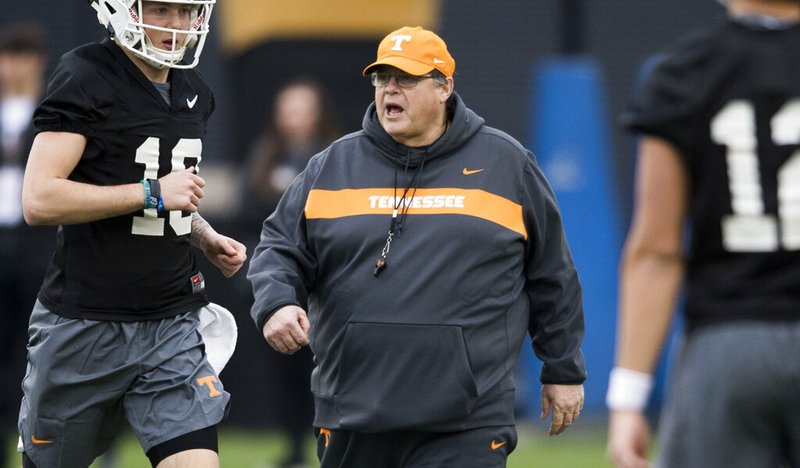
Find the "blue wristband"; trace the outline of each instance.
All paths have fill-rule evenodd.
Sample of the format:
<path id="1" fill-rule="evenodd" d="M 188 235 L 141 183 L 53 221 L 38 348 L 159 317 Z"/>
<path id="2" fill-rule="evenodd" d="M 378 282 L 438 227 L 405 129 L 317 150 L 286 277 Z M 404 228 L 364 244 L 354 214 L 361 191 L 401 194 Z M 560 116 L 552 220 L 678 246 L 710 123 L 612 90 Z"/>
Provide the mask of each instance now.
<path id="1" fill-rule="evenodd" d="M 151 195 L 151 190 L 150 183 L 146 180 L 141 180 L 140 182 L 144 188 L 144 209 L 157 208 L 158 206 L 158 199 Z"/>
<path id="2" fill-rule="evenodd" d="M 161 192 L 160 183 L 158 179 L 145 179 L 148 183 L 150 190 L 150 197 L 156 200 L 156 207 L 158 212 L 164 212 L 163 200 Z"/>

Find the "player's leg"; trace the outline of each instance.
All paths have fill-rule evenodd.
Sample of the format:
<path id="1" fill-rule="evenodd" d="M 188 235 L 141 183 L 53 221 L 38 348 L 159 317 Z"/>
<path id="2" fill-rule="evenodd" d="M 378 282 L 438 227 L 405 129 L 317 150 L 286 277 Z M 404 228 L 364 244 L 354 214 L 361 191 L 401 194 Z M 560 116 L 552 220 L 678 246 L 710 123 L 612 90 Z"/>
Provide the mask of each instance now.
<path id="1" fill-rule="evenodd" d="M 37 301 L 31 316 L 28 361 L 28 369 L 23 384 L 24 395 L 20 407 L 18 428 L 29 465 L 34 464 L 41 467 L 60 466 L 87 466 L 106 449 L 123 422 L 120 402 L 125 390 L 134 378 L 136 371 L 135 363 L 128 362 L 124 351 L 131 342 L 126 342 L 127 335 L 119 323 L 66 319 L 50 312 Z"/>
<path id="2" fill-rule="evenodd" d="M 188 467 L 207 468 L 215 468 L 219 466 L 219 461 L 217 443 L 217 432 L 216 427 L 212 426 L 180 436 L 160 444 L 148 450 L 147 454 L 152 466 L 159 468 L 184 468 Z"/>
<path id="3" fill-rule="evenodd" d="M 709 327 L 692 332 L 684 344 L 676 376 L 671 385 L 660 432 L 662 450 L 656 466 L 667 468 L 686 468 L 712 466 L 724 466 L 728 468 L 763 466 L 779 466 L 782 454 L 781 443 L 781 412 L 779 396 L 783 390 L 776 383 L 775 367 L 783 365 L 784 359 L 772 362 L 776 341 L 782 333 L 780 325 L 747 323 L 743 322 Z"/>
<path id="4" fill-rule="evenodd" d="M 787 331 L 785 341 L 780 345 L 783 349 L 780 364 L 785 370 L 787 376 L 784 386 L 783 403 L 785 419 L 784 423 L 785 433 L 784 441 L 787 460 L 786 466 L 793 467 L 800 467 L 800 399 L 796 396 L 800 387 L 800 359 L 785 359 L 785 356 L 800 356 L 800 323 L 793 324 L 786 324 Z"/>
<path id="5" fill-rule="evenodd" d="M 170 456 L 158 464 L 156 468 L 185 468 L 189 467 L 196 468 L 215 468 L 219 467 L 219 458 L 217 452 L 203 449 L 191 449 L 193 450 L 184 451 Z"/>
<path id="6" fill-rule="evenodd" d="M 124 400 L 125 410 L 129 423 L 153 466 L 164 467 L 218 467 L 216 425 L 225 418 L 230 397 L 206 358 L 202 338 L 197 330 L 198 321 L 196 313 L 192 312 L 167 319 L 143 322 L 140 337 L 145 344 L 141 359 L 143 371 L 129 389 Z"/>

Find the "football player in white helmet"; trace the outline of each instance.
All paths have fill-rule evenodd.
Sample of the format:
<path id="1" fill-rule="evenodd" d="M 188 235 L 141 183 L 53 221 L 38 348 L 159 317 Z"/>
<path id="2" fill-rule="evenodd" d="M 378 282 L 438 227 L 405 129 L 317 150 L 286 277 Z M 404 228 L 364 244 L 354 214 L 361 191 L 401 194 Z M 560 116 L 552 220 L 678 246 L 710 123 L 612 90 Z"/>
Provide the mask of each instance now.
<path id="1" fill-rule="evenodd" d="M 208 22 L 214 0 L 90 0 L 101 24 L 109 30 L 110 37 L 74 48 L 61 57 L 33 117 L 35 136 L 27 161 L 22 190 L 23 215 L 29 225 L 58 225 L 58 242 L 29 319 L 28 372 L 22 384 L 23 394 L 18 424 L 24 468 L 85 467 L 106 450 L 118 431 L 127 425 L 136 436 L 153 468 L 219 468 L 217 426 L 226 416 L 230 397 L 218 375 L 235 347 L 236 323 L 226 309 L 209 304 L 198 255 L 201 251 L 227 278 L 236 273 L 246 261 L 245 245 L 214 230 L 198 212 L 206 183 L 197 170 L 202 161 L 208 120 L 215 108 L 214 95 L 204 77 L 194 68 L 208 31 Z M 184 58 L 187 48 L 196 48 L 192 61 Z"/>
<path id="2" fill-rule="evenodd" d="M 209 23 L 215 0 L 154 0 L 150 1 L 140 0 L 89 0 L 92 7 L 97 11 L 98 21 L 108 29 L 117 44 L 141 58 L 154 67 L 159 68 L 192 68 L 197 65 L 209 30 Z M 159 25 L 158 19 L 167 13 L 167 6 L 178 9 L 180 13 L 180 23 L 175 27 L 168 23 L 164 26 Z M 187 63 L 181 63 L 188 48 L 195 48 L 193 59 Z M 146 9 L 153 10 L 156 21 L 145 23 Z"/>

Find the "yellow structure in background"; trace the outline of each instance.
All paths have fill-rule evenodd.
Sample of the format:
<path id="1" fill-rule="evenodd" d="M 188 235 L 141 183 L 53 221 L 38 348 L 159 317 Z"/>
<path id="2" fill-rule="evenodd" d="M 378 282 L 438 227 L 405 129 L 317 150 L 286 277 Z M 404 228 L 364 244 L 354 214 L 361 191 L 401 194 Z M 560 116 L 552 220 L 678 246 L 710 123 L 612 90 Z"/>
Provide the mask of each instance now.
<path id="1" fill-rule="evenodd" d="M 390 2 L 371 0 L 225 0 L 217 3 L 215 12 L 221 20 L 219 33 L 224 47 L 229 53 L 239 53 L 256 44 L 273 39 L 379 39 L 389 31 L 405 26 L 419 26 L 435 30 L 438 24 L 440 0 L 398 0 Z"/>

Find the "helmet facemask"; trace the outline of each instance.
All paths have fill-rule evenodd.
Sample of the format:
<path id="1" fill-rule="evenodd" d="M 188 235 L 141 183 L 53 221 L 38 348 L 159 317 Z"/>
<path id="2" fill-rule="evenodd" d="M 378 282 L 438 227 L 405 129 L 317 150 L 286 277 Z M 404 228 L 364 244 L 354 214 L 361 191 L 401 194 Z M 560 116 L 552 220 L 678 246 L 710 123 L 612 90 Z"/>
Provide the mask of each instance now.
<path id="1" fill-rule="evenodd" d="M 110 31 L 115 42 L 156 68 L 192 68 L 197 65 L 208 33 L 211 13 L 216 0 L 148 0 L 154 2 L 187 5 L 191 7 L 191 17 L 188 31 L 144 24 L 142 18 L 142 4 L 144 0 L 89 0 L 91 6 L 97 10 L 98 21 Z M 172 34 L 172 50 L 163 49 L 152 43 L 147 33 L 152 31 L 164 31 Z M 189 63 L 180 63 L 188 48 L 194 48 L 193 60 Z M 180 36 L 185 36 L 183 47 L 176 48 Z"/>

